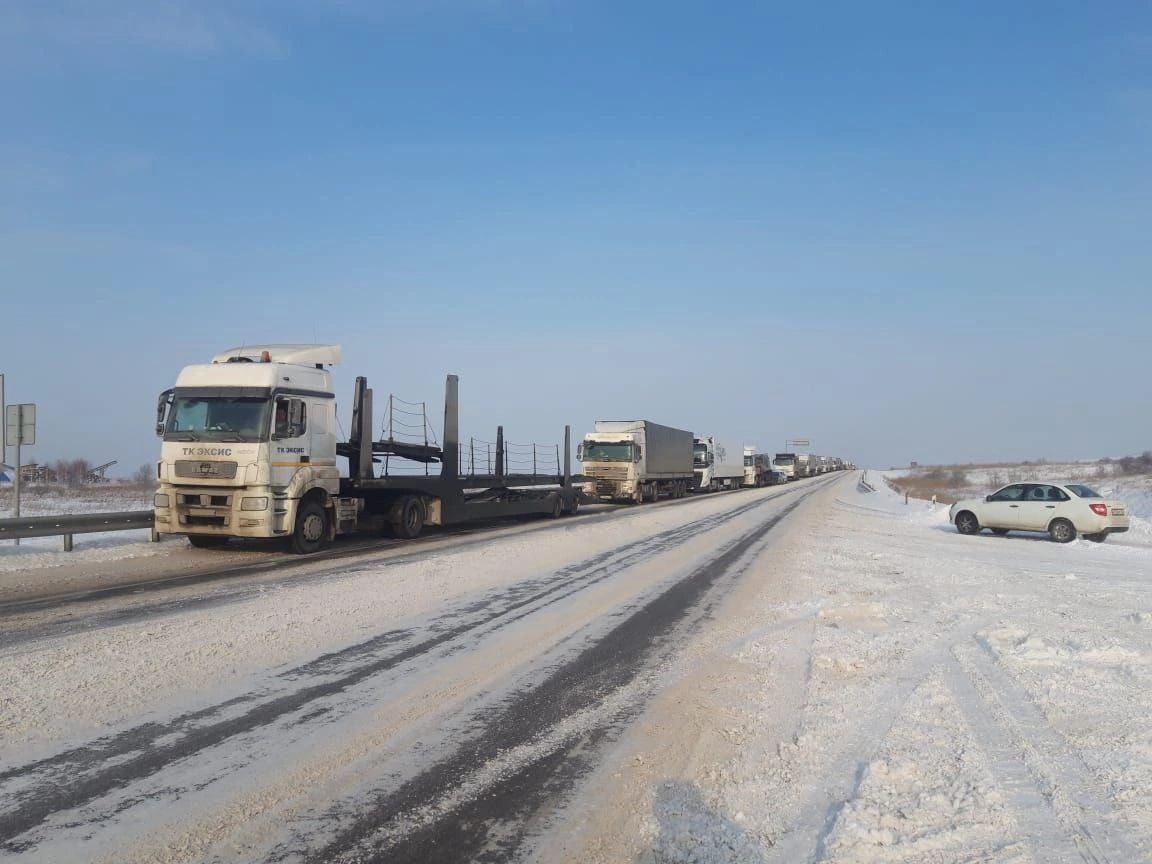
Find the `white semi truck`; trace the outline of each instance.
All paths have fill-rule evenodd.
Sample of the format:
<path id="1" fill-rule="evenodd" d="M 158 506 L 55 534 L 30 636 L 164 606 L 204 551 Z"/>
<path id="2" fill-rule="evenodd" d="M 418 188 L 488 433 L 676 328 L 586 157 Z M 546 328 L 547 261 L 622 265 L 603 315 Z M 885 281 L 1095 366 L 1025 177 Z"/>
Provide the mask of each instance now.
<path id="1" fill-rule="evenodd" d="M 673 498 L 684 497 L 693 486 L 693 433 L 644 420 L 596 421 L 593 432 L 587 433 L 576 455 L 582 461 L 584 474 L 589 478 L 584 490 L 589 497 L 601 500 L 642 502 L 655 501 L 662 495 Z"/>
<path id="2" fill-rule="evenodd" d="M 744 446 L 744 472 L 743 487 L 761 487 L 770 483 L 771 463 L 771 458 L 766 454 L 757 453 L 754 446 Z"/>
<path id="3" fill-rule="evenodd" d="M 783 475 L 785 480 L 789 481 L 797 479 L 796 472 L 796 454 L 792 453 L 776 453 L 772 461 L 772 466 L 773 470 Z"/>
<path id="4" fill-rule="evenodd" d="M 721 450 L 714 435 L 694 438 L 693 453 L 694 491 L 705 492 L 712 492 L 735 489 L 741 486 L 745 472 L 742 466 L 720 464 Z"/>
<path id="5" fill-rule="evenodd" d="M 442 445 L 375 439 L 371 391 L 365 378 L 356 378 L 350 439 L 338 442 L 335 398 L 329 367 L 340 361 L 340 346 L 304 345 L 263 345 L 231 349 L 215 356 L 210 363 L 187 366 L 180 372 L 175 387 L 159 395 L 156 432 L 163 440 L 154 505 L 156 531 L 184 535 L 197 547 L 218 546 L 233 537 L 284 538 L 298 554 L 318 551 L 338 534 L 388 528 L 402 539 L 418 536 L 425 525 L 447 525 L 470 520 L 535 513 L 575 513 L 580 494 L 570 478 L 567 429 L 562 472 L 557 448 L 551 471 L 507 473 L 502 428 L 498 428 L 494 460 L 479 474 L 473 458 L 470 471 L 461 474 L 457 376 L 447 376 Z M 375 464 L 395 459 L 423 470 L 419 473 L 378 476 Z M 342 471 L 337 457 L 346 458 L 347 471 Z"/>

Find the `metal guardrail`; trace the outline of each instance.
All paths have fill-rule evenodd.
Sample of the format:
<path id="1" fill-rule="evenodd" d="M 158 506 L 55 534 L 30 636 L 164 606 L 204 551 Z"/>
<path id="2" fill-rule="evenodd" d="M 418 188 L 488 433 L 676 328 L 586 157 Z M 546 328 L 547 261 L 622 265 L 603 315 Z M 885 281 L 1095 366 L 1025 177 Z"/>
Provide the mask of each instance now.
<path id="1" fill-rule="evenodd" d="M 109 532 L 127 530 L 152 529 L 150 538 L 154 543 L 159 539 L 154 527 L 154 512 L 150 510 L 115 512 L 65 515 L 59 516 L 40 516 L 0 519 L 0 541 L 55 536 L 62 536 L 64 540 L 64 551 L 72 551 L 74 534 Z"/>

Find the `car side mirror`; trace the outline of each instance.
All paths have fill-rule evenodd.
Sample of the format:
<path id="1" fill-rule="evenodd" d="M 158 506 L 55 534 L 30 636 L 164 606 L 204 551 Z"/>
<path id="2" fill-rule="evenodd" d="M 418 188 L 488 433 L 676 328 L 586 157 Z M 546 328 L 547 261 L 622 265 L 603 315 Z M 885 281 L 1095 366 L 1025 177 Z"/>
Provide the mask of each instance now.
<path id="1" fill-rule="evenodd" d="M 990 502 L 994 499 L 992 495 L 988 495 L 984 497 L 985 502 Z"/>

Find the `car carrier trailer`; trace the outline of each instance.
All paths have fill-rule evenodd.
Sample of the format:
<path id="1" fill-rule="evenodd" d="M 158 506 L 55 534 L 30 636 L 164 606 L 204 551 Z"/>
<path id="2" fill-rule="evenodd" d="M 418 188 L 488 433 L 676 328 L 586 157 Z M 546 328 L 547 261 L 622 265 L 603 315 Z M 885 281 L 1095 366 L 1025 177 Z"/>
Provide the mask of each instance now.
<path id="1" fill-rule="evenodd" d="M 384 515 L 394 534 L 405 539 L 417 537 L 425 525 L 450 525 L 493 518 L 535 514 L 563 515 L 578 512 L 581 491 L 572 483 L 570 453 L 570 427 L 565 426 L 561 473 L 516 473 L 506 470 L 503 426 L 497 427 L 492 473 L 475 473 L 475 459 L 470 460 L 472 472 L 460 473 L 461 446 L 458 422 L 458 376 L 447 376 L 442 446 L 406 443 L 394 440 L 373 441 L 372 394 L 365 377 L 357 377 L 354 395 L 353 430 L 348 443 L 339 445 L 338 454 L 349 458 L 349 476 L 341 480 L 340 497 L 361 502 L 364 512 Z M 383 456 L 393 456 L 419 463 L 440 466 L 439 474 L 378 476 L 373 467 Z"/>
<path id="2" fill-rule="evenodd" d="M 356 379 L 352 428 L 348 442 L 337 442 L 335 396 L 328 367 L 340 360 L 340 346 L 308 345 L 266 345 L 229 349 L 209 362 L 183 368 L 174 387 L 158 399 L 157 434 L 163 437 L 154 507 L 157 532 L 184 535 L 197 547 L 218 546 L 232 537 L 284 538 L 296 553 L 315 553 L 339 534 L 388 528 L 400 538 L 414 538 L 428 525 L 448 525 L 507 516 L 576 513 L 581 497 L 571 475 L 570 430 L 566 427 L 563 459 L 557 446 L 547 468 L 510 469 L 502 426 L 497 430 L 494 457 L 480 472 L 474 459 L 461 471 L 457 375 L 447 376 L 442 446 L 427 438 L 416 444 L 391 433 L 379 441 L 373 433 L 372 391 L 363 377 Z M 391 474 L 386 468 L 394 458 L 424 468 L 423 473 Z M 347 458 L 348 472 L 341 472 L 337 457 Z M 374 467 L 384 463 L 383 477 Z"/>

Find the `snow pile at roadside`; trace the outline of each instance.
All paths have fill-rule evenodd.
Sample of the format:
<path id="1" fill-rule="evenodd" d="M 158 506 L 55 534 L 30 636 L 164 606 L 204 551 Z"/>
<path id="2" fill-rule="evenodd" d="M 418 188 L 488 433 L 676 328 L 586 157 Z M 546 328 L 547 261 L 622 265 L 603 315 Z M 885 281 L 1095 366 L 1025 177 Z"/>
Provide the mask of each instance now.
<path id="1" fill-rule="evenodd" d="M 129 531 L 74 535 L 74 552 L 64 553 L 62 536 L 22 539 L 19 546 L 12 542 L 0 542 L 0 573 L 60 566 L 81 561 L 107 561 L 150 556 L 170 551 L 150 542 L 148 530 Z M 133 488 L 126 489 L 113 486 L 100 486 L 74 490 L 30 488 L 21 496 L 21 517 L 47 516 L 144 510 L 152 507 L 152 491 Z M 0 501 L 0 518 L 11 518 L 12 492 L 8 489 Z"/>
<path id="2" fill-rule="evenodd" d="M 900 862 L 989 860 L 1024 863 L 1030 860 L 1024 843 L 1009 838 L 1019 837 L 1019 829 L 991 773 L 988 755 L 979 748 L 949 689 L 935 676 L 919 687 L 863 772 L 854 798 L 841 809 L 825 848 L 824 860 L 830 864 L 871 864 L 875 862 Z"/>

